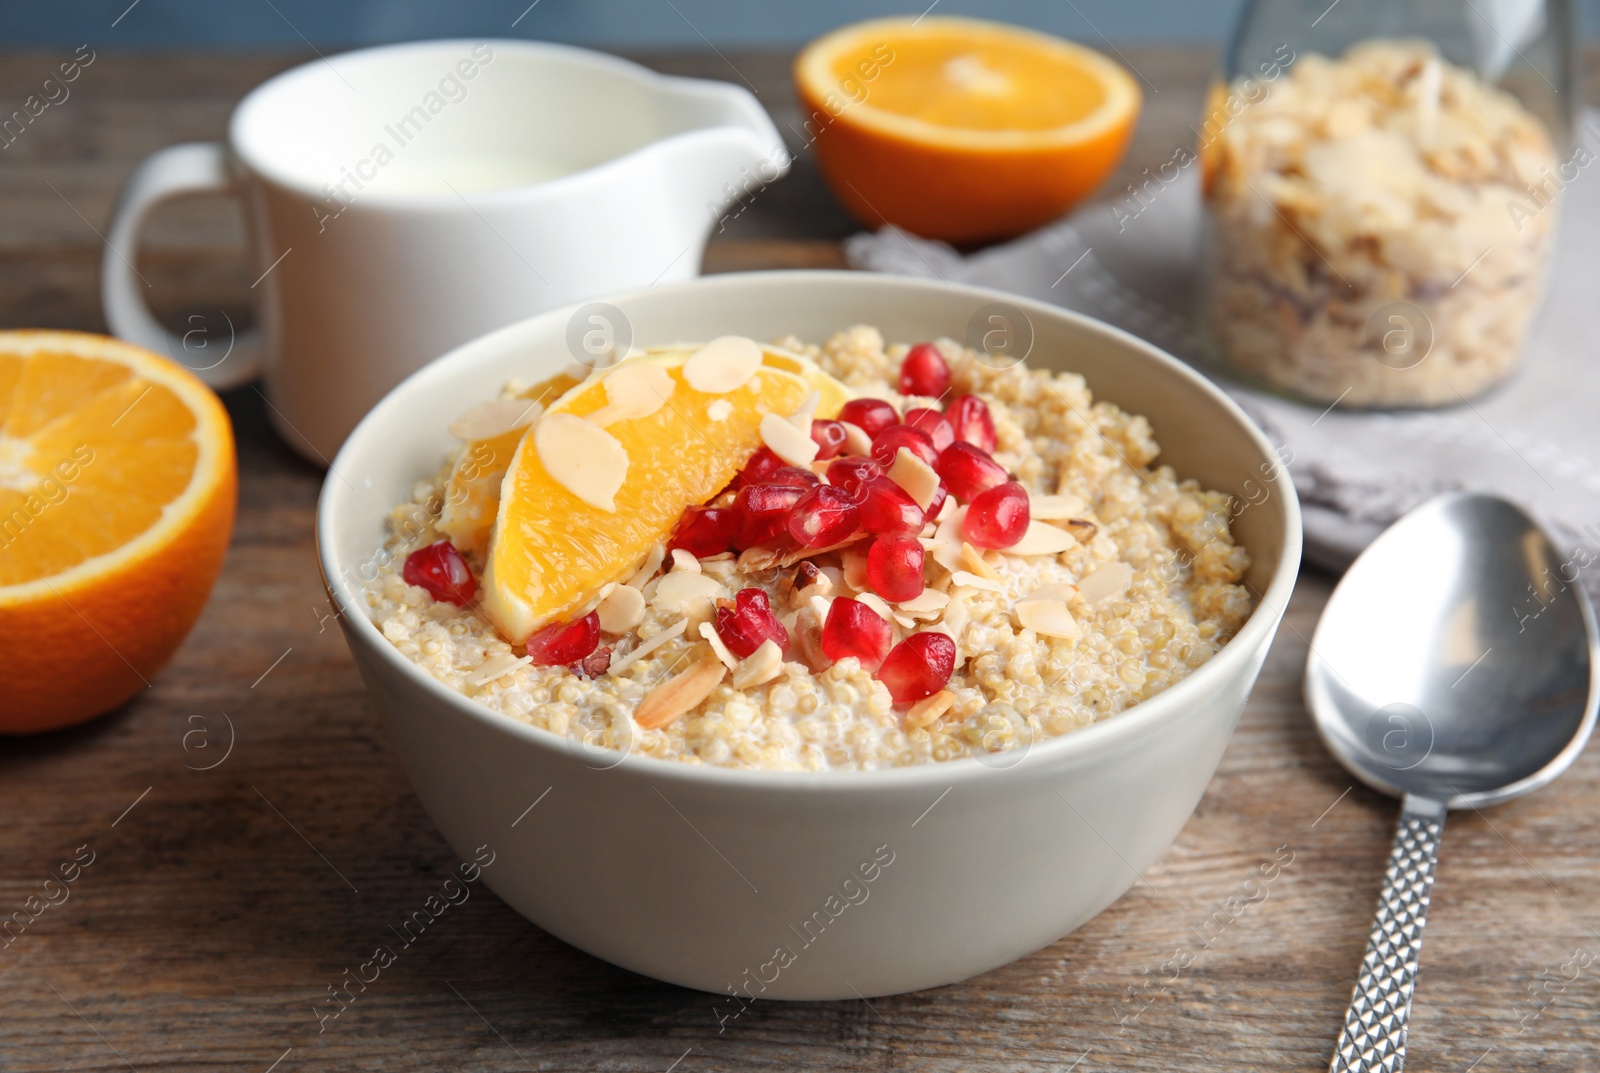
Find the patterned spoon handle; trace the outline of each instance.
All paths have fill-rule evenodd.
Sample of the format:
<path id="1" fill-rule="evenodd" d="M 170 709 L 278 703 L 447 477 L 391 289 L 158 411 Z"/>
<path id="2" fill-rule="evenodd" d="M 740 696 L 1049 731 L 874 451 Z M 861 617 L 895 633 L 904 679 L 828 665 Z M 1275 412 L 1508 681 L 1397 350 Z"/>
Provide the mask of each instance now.
<path id="1" fill-rule="evenodd" d="M 1446 809 L 1443 803 L 1406 794 L 1394 837 L 1383 887 L 1366 951 L 1344 1025 L 1329 1066 L 1329 1073 L 1400 1073 L 1404 1063 L 1408 1020 Z"/>

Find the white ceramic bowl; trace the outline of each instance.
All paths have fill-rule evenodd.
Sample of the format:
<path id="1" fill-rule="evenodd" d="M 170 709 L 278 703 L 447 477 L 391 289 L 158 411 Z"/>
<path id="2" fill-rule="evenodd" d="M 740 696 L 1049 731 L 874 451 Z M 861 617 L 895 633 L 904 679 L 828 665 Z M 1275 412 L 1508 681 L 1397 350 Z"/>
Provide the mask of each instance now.
<path id="1" fill-rule="evenodd" d="M 399 654 L 362 612 L 358 584 L 381 553 L 386 515 L 417 479 L 433 473 L 450 444 L 449 422 L 512 377 L 541 378 L 568 364 L 568 309 L 533 317 L 452 351 L 397 386 L 351 433 L 323 486 L 317 525 L 322 570 L 352 653 L 423 805 L 462 861 L 486 845 L 496 856 L 483 878 L 504 901 L 545 930 L 616 965 L 688 987 L 773 999 L 835 999 L 903 992 L 959 981 L 1032 952 L 1084 923 L 1120 896 L 1175 839 L 1213 775 L 1289 599 L 1300 558 L 1301 516 L 1289 482 L 1278 474 L 1270 445 L 1230 400 L 1186 366 L 1128 334 L 1058 308 L 968 287 L 847 272 L 785 272 L 716 276 L 610 299 L 631 320 L 635 345 L 701 340 L 723 334 L 820 340 L 851 324 L 876 324 L 890 341 L 965 336 L 974 311 L 997 301 L 1024 315 L 1035 335 L 1030 364 L 1084 373 L 1094 394 L 1151 419 L 1163 454 L 1179 473 L 1250 502 L 1233 527 L 1255 561 L 1248 581 L 1260 598 L 1257 610 L 1219 654 L 1173 688 L 1104 722 L 1009 754 L 887 771 L 809 774 L 719 770 L 589 749 L 495 713 L 442 686 Z M 719 1008 L 729 1017 L 741 1008 L 730 998 Z"/>

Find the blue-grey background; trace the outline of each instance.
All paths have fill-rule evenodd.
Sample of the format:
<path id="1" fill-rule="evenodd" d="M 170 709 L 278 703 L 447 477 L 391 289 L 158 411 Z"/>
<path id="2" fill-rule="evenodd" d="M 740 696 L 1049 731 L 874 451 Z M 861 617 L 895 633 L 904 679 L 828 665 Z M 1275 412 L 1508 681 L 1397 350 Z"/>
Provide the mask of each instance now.
<path id="1" fill-rule="evenodd" d="M 898 3 L 888 0 L 539 0 L 530 7 L 531 0 L 0 0 L 0 47 L 100 45 L 142 48 L 197 46 L 243 48 L 346 47 L 431 36 L 518 36 L 613 48 L 731 47 L 796 45 L 841 24 L 873 16 L 921 12 L 926 0 Z M 1070 38 L 1187 42 L 1221 41 L 1242 0 L 938 0 L 936 13 L 973 15 L 1030 26 Z M 1579 0 L 1586 33 L 1600 33 L 1600 0 Z"/>

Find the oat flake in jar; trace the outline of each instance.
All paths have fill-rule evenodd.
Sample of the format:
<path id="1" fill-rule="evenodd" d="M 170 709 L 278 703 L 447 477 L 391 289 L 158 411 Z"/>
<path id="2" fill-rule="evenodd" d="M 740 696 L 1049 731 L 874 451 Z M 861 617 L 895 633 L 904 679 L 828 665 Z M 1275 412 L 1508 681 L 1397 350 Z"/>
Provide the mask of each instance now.
<path id="1" fill-rule="evenodd" d="M 1317 403 L 1372 407 L 1451 405 L 1482 392 L 1512 372 L 1541 297 L 1562 190 L 1594 157 L 1585 147 L 1570 148 L 1573 22 L 1568 4 L 1526 0 L 1493 6 L 1459 1 L 1343 0 L 1318 16 L 1325 4 L 1266 0 L 1248 6 L 1198 130 L 1208 218 L 1205 315 L 1210 340 L 1225 361 L 1247 376 Z"/>

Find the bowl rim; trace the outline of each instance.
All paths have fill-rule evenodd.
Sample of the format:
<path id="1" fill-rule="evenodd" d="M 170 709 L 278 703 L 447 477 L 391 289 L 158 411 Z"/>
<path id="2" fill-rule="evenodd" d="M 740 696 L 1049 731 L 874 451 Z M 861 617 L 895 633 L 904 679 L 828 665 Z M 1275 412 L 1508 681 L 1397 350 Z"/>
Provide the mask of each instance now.
<path id="1" fill-rule="evenodd" d="M 1165 372 L 1220 405 L 1253 442 L 1263 461 L 1277 458 L 1265 434 L 1227 394 L 1193 368 L 1131 333 L 1072 310 L 993 289 L 883 273 L 799 269 L 720 274 L 584 300 L 529 317 L 470 340 L 429 362 L 388 392 L 350 433 L 326 474 L 318 500 L 315 531 L 318 563 L 326 590 L 350 645 L 365 644 L 386 665 L 453 713 L 546 753 L 554 760 L 581 764 L 588 769 L 689 786 L 717 786 L 791 792 L 859 793 L 893 789 L 949 787 L 994 775 L 1065 764 L 1106 753 L 1181 716 L 1191 703 L 1225 678 L 1242 674 L 1268 645 L 1286 609 L 1299 570 L 1303 535 L 1300 506 L 1291 480 L 1280 480 L 1284 530 L 1276 569 L 1244 625 L 1218 653 L 1173 686 L 1104 720 L 1031 744 L 1017 761 L 1002 768 L 974 757 L 884 769 L 806 772 L 696 765 L 593 745 L 591 756 L 616 758 L 604 766 L 588 762 L 567 737 L 514 719 L 453 690 L 401 654 L 365 613 L 358 591 L 336 567 L 334 531 L 348 494 L 334 473 L 366 436 L 373 435 L 394 400 L 454 376 L 454 366 L 526 334 L 534 321 L 563 322 L 584 305 L 601 300 L 620 306 L 642 296 L 758 286 L 800 288 L 815 282 L 935 293 L 946 298 L 955 292 L 979 302 L 1006 301 L 1033 317 L 1064 319 L 1154 360 Z"/>

